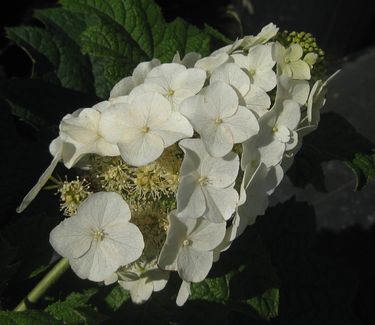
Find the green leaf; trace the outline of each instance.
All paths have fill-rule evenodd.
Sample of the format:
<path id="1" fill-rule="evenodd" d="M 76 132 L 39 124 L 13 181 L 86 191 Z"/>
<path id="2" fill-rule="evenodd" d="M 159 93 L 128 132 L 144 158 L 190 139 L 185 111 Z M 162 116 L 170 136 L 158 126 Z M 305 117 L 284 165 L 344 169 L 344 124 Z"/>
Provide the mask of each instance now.
<path id="1" fill-rule="evenodd" d="M 230 279 L 233 277 L 234 272 L 231 272 L 223 276 L 212 278 L 207 278 L 201 282 L 197 283 L 193 283 L 191 286 L 191 293 L 190 300 L 198 300 L 196 299 L 204 300 L 212 302 L 222 303 L 226 302 L 229 298 L 230 293 L 229 284 Z"/>
<path id="2" fill-rule="evenodd" d="M 99 64 L 100 70 L 93 74 L 97 75 L 99 74 L 105 79 L 101 82 L 105 84 L 100 91 L 100 95 L 107 95 L 116 82 L 125 76 L 131 73 L 132 69 L 141 61 L 145 61 L 149 59 L 139 47 L 134 43 L 130 42 L 128 37 L 121 30 L 118 25 L 111 22 L 107 22 L 103 21 L 100 25 L 90 27 L 81 35 L 83 52 L 90 55 L 93 64 Z"/>
<path id="3" fill-rule="evenodd" d="M 267 290 L 261 295 L 252 298 L 247 300 L 247 304 L 249 304 L 257 313 L 261 317 L 266 320 L 270 320 L 270 319 L 278 316 L 279 302 L 279 288 L 271 288 Z"/>
<path id="4" fill-rule="evenodd" d="M 61 2 L 65 9 L 80 15 L 90 13 L 97 16 L 99 22 L 87 27 L 81 36 L 81 46 L 84 52 L 89 55 L 93 68 L 93 73 L 95 77 L 97 94 L 103 97 L 108 96 L 109 91 L 118 80 L 130 74 L 136 65 L 142 61 L 158 58 L 163 62 L 170 62 L 177 51 L 183 56 L 185 53 L 193 51 L 206 55 L 210 52 L 211 38 L 207 32 L 196 27 L 179 18 L 169 23 L 164 20 L 160 8 L 151 0 L 105 0 L 101 1 L 89 0 L 62 0 Z"/>
<path id="5" fill-rule="evenodd" d="M 36 27 L 24 27 L 17 27 L 7 28 L 7 36 L 27 51 L 34 62 L 32 77 L 37 78 L 63 86 L 63 87 L 88 93 L 94 92 L 93 85 L 93 80 L 90 63 L 87 57 L 83 56 L 78 45 L 61 30 L 49 29 L 43 29 Z M 43 14 L 39 11 L 39 17 L 43 19 Z"/>
<path id="6" fill-rule="evenodd" d="M 58 301 L 46 307 L 45 311 L 58 320 L 63 321 L 64 323 L 87 324 L 99 324 L 99 321 L 103 319 L 103 315 L 99 313 L 92 307 L 88 303 L 89 299 L 95 294 L 97 293 L 97 289 L 92 288 L 86 290 L 82 293 L 73 292 L 63 301 Z M 94 318 L 97 321 L 93 322 Z"/>
<path id="7" fill-rule="evenodd" d="M 356 182 L 355 189 L 356 191 L 361 189 L 375 179 L 375 150 L 373 150 L 373 153 L 368 155 L 360 153 L 357 153 L 352 161 L 347 161 L 347 165 L 352 169 L 356 176 Z"/>
<path id="8" fill-rule="evenodd" d="M 21 26 L 23 27 L 12 27 L 6 29 L 7 37 L 15 42 L 19 46 L 25 50 L 30 57 L 34 64 L 33 65 L 32 78 L 39 78 L 55 84 L 60 84 L 59 80 L 55 71 L 56 68 L 59 63 L 59 51 L 54 40 L 53 39 L 51 34 L 46 30 L 36 27 Z"/>
<path id="9" fill-rule="evenodd" d="M 44 29 L 37 27 L 14 27 L 7 29 L 7 36 L 27 51 L 33 62 L 33 77 L 40 79 L 71 89 L 87 93 L 94 93 L 103 98 L 107 97 L 111 88 L 122 78 L 130 74 L 138 63 L 158 57 L 162 62 L 170 62 L 177 51 L 183 56 L 188 52 L 198 52 L 205 56 L 210 53 L 212 42 L 227 43 L 227 38 L 207 25 L 203 31 L 179 18 L 169 23 L 164 20 L 160 8 L 151 0 L 61 0 L 63 7 L 39 10 L 35 11 L 35 17 L 45 25 Z"/>
<path id="10" fill-rule="evenodd" d="M 234 42 L 227 37 L 211 26 L 207 24 L 205 24 L 205 31 L 218 43 L 220 43 L 214 48 L 221 46 L 228 45 Z"/>
<path id="11" fill-rule="evenodd" d="M 47 313 L 39 311 L 33 310 L 26 311 L 19 312 L 5 311 L 0 311 L 0 324 L 5 325 L 61 325 L 64 323 L 55 319 Z"/>
<path id="12" fill-rule="evenodd" d="M 118 310 L 124 303 L 130 299 L 130 293 L 122 288 L 120 285 L 116 285 L 111 291 L 104 299 L 107 305 L 114 311 Z"/>
<path id="13" fill-rule="evenodd" d="M 338 160 L 347 163 L 351 167 L 358 179 L 356 188 L 360 188 L 369 181 L 373 177 L 371 152 L 375 147 L 373 143 L 358 133 L 350 123 L 338 114 L 330 112 L 321 115 L 321 121 L 317 130 L 304 138 L 302 149 L 296 156 L 295 161 L 292 167 L 288 172 L 288 176 L 296 186 L 303 187 L 311 183 L 319 190 L 324 191 L 325 189 L 323 182 L 323 172 L 321 168 L 321 163 L 333 160 Z"/>

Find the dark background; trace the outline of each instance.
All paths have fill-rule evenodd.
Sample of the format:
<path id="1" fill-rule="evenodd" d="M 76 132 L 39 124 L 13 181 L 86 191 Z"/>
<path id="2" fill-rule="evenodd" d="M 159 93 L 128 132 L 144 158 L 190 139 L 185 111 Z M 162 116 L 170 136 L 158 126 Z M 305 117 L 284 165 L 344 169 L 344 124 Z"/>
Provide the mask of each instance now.
<path id="1" fill-rule="evenodd" d="M 319 191 L 311 186 L 297 190 L 286 177 L 272 198 L 272 205 L 283 203 L 286 224 L 272 230 L 264 223 L 267 217 L 272 221 L 274 217 L 265 215 L 257 225 L 264 236 L 267 246 L 271 252 L 272 262 L 278 271 L 282 288 L 280 318 L 273 320 L 274 324 L 358 324 L 371 325 L 375 324 L 373 296 L 375 292 L 374 267 L 372 262 L 374 258 L 375 187 L 374 182 L 358 193 L 353 192 L 354 184 L 353 174 L 342 164 L 333 161 L 323 164 L 326 192 Z M 168 21 L 179 16 L 200 27 L 206 22 L 233 39 L 244 34 L 257 33 L 262 26 L 272 21 L 282 29 L 311 32 L 318 40 L 321 47 L 326 51 L 327 57 L 334 65 L 344 67 L 339 76 L 332 82 L 325 110 L 338 113 L 346 118 L 362 135 L 375 142 L 375 73 L 375 2 L 362 0 L 351 1 L 337 0 L 254 0 L 250 2 L 246 0 L 190 0 L 184 1 L 158 0 Z M 2 163 L 8 170 L 0 189 L 6 188 L 6 196 L 1 215 L 0 225 L 11 221 L 12 212 L 26 191 L 34 183 L 49 160 L 45 147 L 36 143 L 30 130 L 19 121 L 8 118 L 1 125 L 14 124 L 16 132 L 1 138 Z M 0 78 L 16 76 L 29 77 L 32 63 L 23 51 L 6 40 L 1 28 L 0 49 Z M 11 26 L 37 24 L 32 18 L 33 9 L 53 6 L 57 1 L 19 0 L 7 2 L 0 12 L 2 26 Z M 25 167 L 28 162 L 20 161 L 11 166 L 7 165 L 7 154 L 15 155 L 21 151 L 27 158 L 39 160 Z M 12 175 L 21 174 L 23 180 L 11 183 Z M 233 318 L 232 324 L 241 323 L 241 319 Z M 41 209 L 35 205 L 30 207 L 31 211 Z M 293 196 L 298 201 L 290 203 Z M 43 192 L 39 202 L 44 199 Z"/>
<path id="2" fill-rule="evenodd" d="M 340 58 L 355 53 L 369 47 L 375 43 L 375 2 L 370 0 L 358 0 L 354 1 L 340 0 L 285 0 L 281 1 L 273 0 L 156 0 L 160 5 L 166 18 L 171 20 L 179 16 L 196 25 L 201 27 L 204 23 L 208 23 L 233 39 L 241 35 L 241 31 L 245 34 L 257 33 L 261 27 L 270 22 L 274 22 L 283 30 L 309 31 L 316 36 L 321 46 L 332 59 Z M 32 13 L 33 9 L 53 6 L 57 2 L 52 0 L 19 0 L 7 2 L 7 6 L 1 10 L 0 26 L 15 26 L 21 24 L 33 24 Z M 0 75 L 10 75 L 25 76 L 30 69 L 30 63 L 21 50 L 8 44 L 2 30 L 0 44 Z M 242 22 L 242 29 L 234 17 L 233 11 Z"/>

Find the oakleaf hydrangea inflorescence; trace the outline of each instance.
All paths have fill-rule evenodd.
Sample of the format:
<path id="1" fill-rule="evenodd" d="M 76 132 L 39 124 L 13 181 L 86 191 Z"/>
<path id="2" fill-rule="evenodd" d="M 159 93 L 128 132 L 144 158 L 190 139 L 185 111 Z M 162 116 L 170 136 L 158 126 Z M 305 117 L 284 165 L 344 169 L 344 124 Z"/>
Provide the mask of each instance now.
<path id="1" fill-rule="evenodd" d="M 149 299 L 153 292 L 162 290 L 168 281 L 170 272 L 178 272 L 182 282 L 176 301 L 178 305 L 183 305 L 190 295 L 190 284 L 204 280 L 222 252 L 230 248 L 232 242 L 266 210 L 269 197 L 281 181 L 301 146 L 303 137 L 318 128 L 320 110 L 324 104 L 328 80 L 321 80 L 321 71 L 315 67 L 323 61 L 324 53 L 309 33 L 279 33 L 277 27 L 271 23 L 254 36 L 249 35 L 204 57 L 197 53 L 188 53 L 182 59 L 177 52 L 172 62 L 162 63 L 157 59 L 139 64 L 130 75 L 121 80 L 113 87 L 109 98 L 91 107 L 79 109 L 61 119 L 59 136 L 49 145 L 53 160 L 38 182 L 26 196 L 17 211 L 24 210 L 51 176 L 58 162 L 62 162 L 68 169 L 75 167 L 80 176 L 76 180 L 60 182 L 58 188 L 63 212 L 67 217 L 50 234 L 51 245 L 62 256 L 68 259 L 73 270 L 79 277 L 109 284 L 116 282 L 129 292 L 134 303 L 141 303 Z"/>

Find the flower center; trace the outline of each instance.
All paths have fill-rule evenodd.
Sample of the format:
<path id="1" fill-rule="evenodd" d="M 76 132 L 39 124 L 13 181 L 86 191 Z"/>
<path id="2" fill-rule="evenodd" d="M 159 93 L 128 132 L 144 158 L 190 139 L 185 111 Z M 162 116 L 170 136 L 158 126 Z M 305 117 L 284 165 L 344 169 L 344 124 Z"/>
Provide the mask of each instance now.
<path id="1" fill-rule="evenodd" d="M 222 123 L 224 121 L 220 118 L 222 117 L 216 117 L 215 122 L 216 125 L 218 125 Z"/>
<path id="2" fill-rule="evenodd" d="M 198 179 L 198 183 L 203 186 L 208 184 L 209 182 L 209 180 L 207 176 L 200 176 Z"/>
<path id="3" fill-rule="evenodd" d="M 97 241 L 102 241 L 104 239 L 105 235 L 105 234 L 103 229 L 96 229 L 98 230 L 93 230 L 92 235 L 93 235 L 93 239 Z"/>
<path id="4" fill-rule="evenodd" d="M 187 246 L 191 245 L 191 241 L 189 239 L 185 239 L 183 242 L 183 246 Z"/>
<path id="5" fill-rule="evenodd" d="M 249 69 L 249 72 L 248 72 L 251 77 L 255 75 L 256 73 L 256 69 Z"/>
<path id="6" fill-rule="evenodd" d="M 272 132 L 275 133 L 278 131 L 277 125 L 276 127 L 275 125 L 272 129 Z"/>
<path id="7" fill-rule="evenodd" d="M 172 97 L 174 94 L 174 90 L 170 89 L 168 89 L 167 96 L 168 97 Z"/>
<path id="8" fill-rule="evenodd" d="M 141 130 L 143 133 L 148 133 L 150 129 L 148 126 L 143 127 Z"/>

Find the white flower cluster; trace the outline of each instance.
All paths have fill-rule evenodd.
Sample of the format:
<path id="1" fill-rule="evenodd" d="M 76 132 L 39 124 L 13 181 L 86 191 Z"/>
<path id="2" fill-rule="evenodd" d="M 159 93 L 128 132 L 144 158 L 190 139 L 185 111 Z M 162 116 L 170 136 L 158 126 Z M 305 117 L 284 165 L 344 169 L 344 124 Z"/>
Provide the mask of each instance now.
<path id="1" fill-rule="evenodd" d="M 50 242 L 57 252 L 68 259 L 74 272 L 81 278 L 110 283 L 116 281 L 131 293 L 133 301 L 139 303 L 148 299 L 154 291 L 164 289 L 170 271 L 177 271 L 183 281 L 177 299 L 177 304 L 182 305 L 189 296 L 190 283 L 203 281 L 222 251 L 226 250 L 236 238 L 264 212 L 268 204 L 268 197 L 280 182 L 302 144 L 302 137 L 316 128 L 319 121 L 319 112 L 325 101 L 326 82 L 319 80 L 313 84 L 310 80 L 314 62 L 311 54 L 307 63 L 304 59 L 301 45 L 293 44 L 286 48 L 274 39 L 279 29 L 274 24 L 268 24 L 257 36 L 247 36 L 202 58 L 196 53 L 189 53 L 182 60 L 177 53 L 172 63 L 162 63 L 156 59 L 138 64 L 131 76 L 119 81 L 112 90 L 109 99 L 89 108 L 80 109 L 62 119 L 58 138 L 51 143 L 52 162 L 33 189 L 28 194 L 17 211 L 21 211 L 28 205 L 48 179 L 60 160 L 68 168 L 82 164 L 82 158 L 92 154 L 108 157 L 121 157 L 126 164 L 137 167 L 148 165 L 161 157 L 166 148 L 178 142 L 183 154 L 176 197 L 176 208 L 169 213 L 165 241 L 156 259 L 138 262 L 145 246 L 144 235 L 136 225 L 128 205 L 121 196 L 113 192 L 97 192 L 88 197 L 79 207 L 75 215 L 62 221 L 51 233 Z"/>

